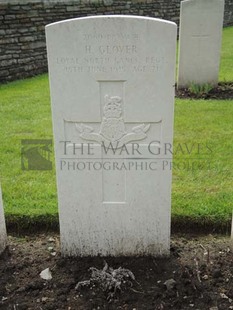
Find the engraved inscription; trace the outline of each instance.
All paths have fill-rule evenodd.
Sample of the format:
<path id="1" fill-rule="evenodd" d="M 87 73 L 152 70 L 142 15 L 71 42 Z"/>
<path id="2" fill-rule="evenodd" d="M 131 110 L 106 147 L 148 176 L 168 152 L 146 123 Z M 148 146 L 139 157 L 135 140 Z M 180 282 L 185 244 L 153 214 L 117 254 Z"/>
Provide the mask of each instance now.
<path id="1" fill-rule="evenodd" d="M 139 34 L 135 33 L 114 33 L 116 34 L 109 33 L 105 34 L 101 33 L 91 33 L 87 34 L 83 34 L 83 39 L 86 41 L 91 40 L 91 41 L 95 40 L 99 41 L 104 40 L 110 40 L 114 41 L 119 39 L 130 40 L 138 40 L 139 38 Z"/>
<path id="2" fill-rule="evenodd" d="M 63 67 L 63 69 L 66 73 L 79 72 L 89 72 L 87 73 L 102 72 L 108 73 L 115 72 L 143 72 L 147 73 L 152 72 L 159 72 L 166 61 L 162 56 L 161 58 L 155 57 L 149 57 L 140 58 L 136 56 L 125 56 L 103 57 L 105 56 L 98 57 L 94 57 L 90 56 L 84 56 L 83 58 L 79 58 L 71 57 L 73 58 L 65 57 L 57 58 L 56 64 Z"/>
<path id="3" fill-rule="evenodd" d="M 131 34 L 124 33 L 110 34 L 95 34 L 85 34 L 80 38 L 80 42 L 82 42 L 82 49 L 78 55 L 74 55 L 71 57 L 64 56 L 56 59 L 56 64 L 61 67 L 65 73 L 121 73 L 127 72 L 138 73 L 149 73 L 160 72 L 166 63 L 165 57 L 158 57 L 155 55 L 142 55 L 141 50 L 142 50 L 141 43 L 142 38 L 137 33 Z"/>
<path id="4" fill-rule="evenodd" d="M 124 45 L 126 46 L 116 45 L 110 46 L 110 45 L 100 46 L 96 49 L 95 49 L 90 45 L 86 45 L 85 48 L 85 53 L 94 53 L 99 52 L 101 56 L 102 55 L 106 55 L 106 54 L 110 55 L 127 54 L 136 54 L 137 52 L 137 46 L 133 45 Z"/>

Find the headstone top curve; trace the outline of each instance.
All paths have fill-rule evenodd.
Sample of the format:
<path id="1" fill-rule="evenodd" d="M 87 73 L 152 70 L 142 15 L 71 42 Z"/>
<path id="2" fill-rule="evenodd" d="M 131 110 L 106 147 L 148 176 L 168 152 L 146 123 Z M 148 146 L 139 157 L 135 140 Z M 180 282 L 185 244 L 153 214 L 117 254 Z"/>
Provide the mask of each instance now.
<path id="1" fill-rule="evenodd" d="M 58 25 L 68 23 L 68 22 L 81 21 L 88 20 L 86 21 L 105 19 L 112 19 L 139 20 L 150 21 L 163 23 L 168 25 L 172 25 L 173 27 L 177 27 L 177 25 L 175 22 L 169 21 L 163 19 L 148 17 L 139 16 L 135 15 L 97 15 L 99 16 L 94 16 L 80 17 L 68 19 L 61 21 L 56 22 L 48 24 L 44 27 L 48 28 L 53 27 Z"/>

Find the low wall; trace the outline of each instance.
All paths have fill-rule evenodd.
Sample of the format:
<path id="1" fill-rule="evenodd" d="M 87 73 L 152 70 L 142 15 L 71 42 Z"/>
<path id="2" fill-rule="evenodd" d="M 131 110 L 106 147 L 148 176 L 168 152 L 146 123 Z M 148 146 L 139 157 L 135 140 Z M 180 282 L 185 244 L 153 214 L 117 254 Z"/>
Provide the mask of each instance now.
<path id="1" fill-rule="evenodd" d="M 155 17 L 165 19 L 179 23 L 180 0 L 133 0 L 129 1 L 109 0 L 67 0 L 1 0 L 0 5 L 0 83 L 22 78 L 29 77 L 47 71 L 47 64 L 45 38 L 45 33 L 44 29 L 45 25 L 57 21 L 71 18 L 94 15 L 113 14 L 125 14 Z M 233 25 L 233 0 L 225 0 L 225 7 L 224 26 Z"/>

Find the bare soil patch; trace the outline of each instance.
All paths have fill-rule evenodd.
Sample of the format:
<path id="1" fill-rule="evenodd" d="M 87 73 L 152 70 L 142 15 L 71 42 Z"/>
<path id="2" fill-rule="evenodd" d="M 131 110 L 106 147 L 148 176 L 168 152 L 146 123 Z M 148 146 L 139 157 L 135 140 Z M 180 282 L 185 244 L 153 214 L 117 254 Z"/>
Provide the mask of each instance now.
<path id="1" fill-rule="evenodd" d="M 196 94 L 192 92 L 188 89 L 176 89 L 176 97 L 183 99 L 189 98 L 192 99 L 215 99 L 222 100 L 229 99 L 233 99 L 233 82 L 229 82 L 227 83 L 219 83 L 217 86 L 212 89 L 207 93 L 200 93 Z"/>
<path id="2" fill-rule="evenodd" d="M 54 234 L 51 236 L 43 235 L 20 238 L 9 237 L 9 249 L 0 257 L 0 309 L 21 310 L 41 310 L 64 309 L 68 310 L 121 309 L 127 310 L 184 309 L 233 309 L 233 246 L 229 238 L 209 235 L 204 237 L 188 236 L 173 236 L 171 246 L 171 256 L 166 258 L 142 257 L 106 257 L 62 258 L 59 252 L 59 236 Z M 129 269 L 135 275 L 135 281 L 131 279 L 131 284 L 122 282 L 121 291 L 117 290 L 113 298 L 107 299 L 109 292 L 105 292 L 97 285 L 91 287 L 81 287 L 76 291 L 75 287 L 78 282 L 90 279 L 90 267 L 103 269 L 105 260 L 110 266 L 116 269 L 120 267 Z M 53 276 L 51 280 L 42 280 L 39 273 L 49 267 Z"/>

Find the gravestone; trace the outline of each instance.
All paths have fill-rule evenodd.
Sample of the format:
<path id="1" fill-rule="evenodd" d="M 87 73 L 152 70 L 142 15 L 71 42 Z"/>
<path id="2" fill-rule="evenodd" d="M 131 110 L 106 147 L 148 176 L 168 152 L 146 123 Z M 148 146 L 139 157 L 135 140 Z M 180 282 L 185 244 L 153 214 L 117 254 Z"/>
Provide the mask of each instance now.
<path id="1" fill-rule="evenodd" d="M 169 253 L 170 232 L 171 178 L 171 171 L 170 167 L 171 153 L 163 155 L 164 144 L 171 145 L 173 133 L 173 113 L 176 37 L 176 24 L 158 19 L 116 15 L 79 18 L 55 23 L 46 26 L 46 34 L 55 146 L 61 241 L 61 250 L 64 255 L 103 255 L 161 255 Z"/>
<path id="2" fill-rule="evenodd" d="M 224 9 L 224 0 L 186 0 L 181 2 L 179 38 L 179 54 L 178 77 L 178 87 L 181 88 L 187 87 L 192 83 L 200 85 L 208 83 L 214 85 L 218 83 L 218 78 L 220 59 L 221 44 Z"/>
<path id="3" fill-rule="evenodd" d="M 6 246 L 7 240 L 6 228 L 5 221 L 3 206 L 2 198 L 1 185 L 0 187 L 0 254 L 4 251 Z"/>

